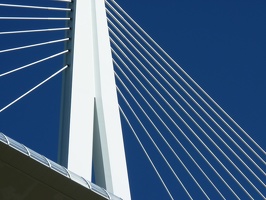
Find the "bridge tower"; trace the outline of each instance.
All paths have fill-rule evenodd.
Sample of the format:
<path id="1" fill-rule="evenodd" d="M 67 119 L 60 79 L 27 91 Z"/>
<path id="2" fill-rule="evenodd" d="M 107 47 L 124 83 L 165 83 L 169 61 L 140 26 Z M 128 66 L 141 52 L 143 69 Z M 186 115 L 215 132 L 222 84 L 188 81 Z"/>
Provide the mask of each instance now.
<path id="1" fill-rule="evenodd" d="M 64 72 L 63 79 L 63 86 L 61 116 L 59 152 L 59 163 L 63 165 L 72 171 L 83 176 L 90 181 L 94 170 L 96 183 L 124 199 L 130 199 L 130 193 L 124 147 L 118 105 L 110 44 L 106 16 L 104 0 L 78 0 L 70 3 L 72 11 L 69 16 L 72 20 L 68 22 L 71 29 L 68 34 L 71 39 L 67 45 L 73 50 L 66 57 L 66 62 L 70 67 Z"/>

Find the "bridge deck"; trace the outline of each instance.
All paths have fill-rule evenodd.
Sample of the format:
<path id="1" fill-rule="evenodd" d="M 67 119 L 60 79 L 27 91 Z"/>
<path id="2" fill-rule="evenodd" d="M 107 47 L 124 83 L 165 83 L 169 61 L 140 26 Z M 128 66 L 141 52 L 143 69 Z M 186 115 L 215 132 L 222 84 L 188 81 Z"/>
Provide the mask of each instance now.
<path id="1" fill-rule="evenodd" d="M 81 177 L 67 170 L 66 169 L 41 155 L 27 148 L 21 144 L 7 137 L 0 133 L 0 175 L 1 179 L 0 184 L 0 199 L 53 199 L 57 200 L 64 199 L 68 200 L 73 199 L 86 200 L 91 199 L 95 200 L 114 199 L 121 199 L 109 193 L 102 188 L 94 184 L 87 181 Z"/>

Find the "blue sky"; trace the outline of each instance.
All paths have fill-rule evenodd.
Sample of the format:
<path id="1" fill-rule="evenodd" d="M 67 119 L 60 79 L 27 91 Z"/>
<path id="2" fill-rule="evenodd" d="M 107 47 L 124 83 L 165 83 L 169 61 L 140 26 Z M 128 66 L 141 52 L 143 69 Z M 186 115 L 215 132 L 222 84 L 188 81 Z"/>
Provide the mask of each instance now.
<path id="1" fill-rule="evenodd" d="M 265 128 L 263 124 L 265 120 L 265 88 L 266 86 L 264 77 L 265 73 L 265 42 L 264 38 L 265 32 L 265 2 L 261 1 L 186 1 L 170 1 L 164 4 L 159 1 L 142 1 L 131 3 L 121 0 L 120 4 L 141 25 L 176 61 L 183 68 L 242 126 L 249 133 L 259 138 L 263 136 L 265 132 Z"/>
<path id="2" fill-rule="evenodd" d="M 117 0 L 118 4 L 159 44 L 227 113 L 259 144 L 265 149 L 266 96 L 265 92 L 266 86 L 266 60 L 265 56 L 266 50 L 266 2 L 261 0 L 213 1 L 209 0 L 199 1 L 170 0 L 166 3 L 158 0 L 148 1 L 133 1 Z M 60 88 L 61 78 L 58 76 L 31 94 L 0 114 L 0 131 L 53 160 L 57 159 L 58 127 L 58 119 L 60 111 Z M 167 194 L 158 180 L 134 139 L 132 135 L 125 138 L 130 154 L 129 158 L 130 168 L 130 178 L 132 182 L 132 195 L 134 199 L 167 199 Z M 0 78 L 0 104 L 1 108 L 61 67 L 63 58 L 61 57 L 35 67 Z M 18 65 L 24 64 L 60 51 L 61 45 L 55 45 L 43 48 L 37 48 L 16 53 L 8 53 L 0 54 L 0 74 L 8 69 Z M 0 36 L 0 49 L 4 49 L 31 43 L 64 38 L 64 33 L 26 34 L 19 36 Z M 47 22 L 37 22 L 33 24 L 0 21 L 0 31 L 17 29 L 34 26 L 45 27 Z M 44 16 L 48 13 L 16 10 L 13 14 L 19 16 L 24 15 Z M 11 10 L 0 9 L 1 16 L 11 16 Z M 173 181 L 171 187 L 175 195 L 179 195 L 179 189 Z M 49 24 L 49 26 L 57 26 L 58 24 Z M 46 4 L 44 0 L 39 4 Z M 57 16 L 57 12 L 51 13 Z M 61 21 L 59 26 L 64 25 Z M 8 3 L 2 0 L 1 3 Z M 57 2 L 58 6 L 63 5 Z"/>

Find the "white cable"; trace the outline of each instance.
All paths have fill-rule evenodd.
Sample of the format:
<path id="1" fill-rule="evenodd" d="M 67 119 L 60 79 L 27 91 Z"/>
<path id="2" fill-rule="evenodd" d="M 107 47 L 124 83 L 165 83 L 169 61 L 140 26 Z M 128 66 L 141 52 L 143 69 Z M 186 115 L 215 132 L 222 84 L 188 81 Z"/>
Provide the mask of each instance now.
<path id="1" fill-rule="evenodd" d="M 246 133 L 230 116 L 230 115 L 225 112 L 208 94 L 179 66 L 162 48 L 144 31 L 127 13 L 113 0 L 114 3 L 117 7 L 120 10 L 138 27 L 140 31 L 149 38 L 164 54 L 169 59 L 175 64 L 178 69 L 182 71 L 188 79 L 194 83 L 198 89 L 206 95 L 208 99 L 212 101 L 218 108 L 221 111 L 228 117 L 230 121 L 234 123 L 251 141 L 258 148 L 266 155 L 266 152 Z M 169 64 L 152 46 L 134 29 L 117 11 L 107 2 L 106 2 L 109 7 L 116 12 L 121 19 L 130 27 L 153 51 L 155 53 L 161 58 L 164 63 L 168 65 L 173 72 L 178 76 L 179 76 L 182 81 L 203 101 L 205 105 L 207 105 L 216 115 L 227 127 L 231 129 L 234 133 L 251 151 L 258 156 L 256 152 L 247 144 L 245 140 L 243 140 L 231 126 L 213 109 L 193 88 L 172 68 Z"/>
<path id="2" fill-rule="evenodd" d="M 9 71 L 4 73 L 0 74 L 0 77 L 10 74 L 23 69 L 27 68 L 31 66 L 42 62 L 58 56 L 66 53 L 70 51 L 68 50 L 64 50 L 66 51 L 61 52 L 45 58 L 31 63 L 15 69 Z"/>
<path id="3" fill-rule="evenodd" d="M 54 0 L 52 1 L 65 2 L 72 2 L 72 0 Z"/>
<path id="4" fill-rule="evenodd" d="M 146 150 L 136 133 L 134 129 L 129 121 L 122 108 L 119 106 L 120 111 L 126 121 L 133 133 L 138 142 L 145 154 L 152 166 L 160 180 L 167 192 L 171 199 L 174 200 L 174 199 L 171 194 L 169 190 L 163 180 L 157 169 L 149 156 Z"/>
<path id="5" fill-rule="evenodd" d="M 241 162 L 257 179 L 260 182 L 265 186 L 265 185 L 261 179 L 254 173 L 238 155 L 232 150 L 229 146 L 217 133 L 198 113 L 198 112 L 194 110 L 194 109 L 184 98 L 180 93 L 176 91 L 176 90 L 160 73 L 135 46 L 122 34 L 124 33 L 119 32 L 126 40 L 137 52 L 157 73 L 167 84 L 192 110 L 204 123 L 204 124 L 208 126 L 211 130 L 223 143 Z M 153 78 L 155 81 L 159 83 L 159 84 L 167 93 L 175 103 L 179 105 L 179 107 L 181 106 L 181 109 L 184 110 L 182 106 L 178 103 L 175 98 L 173 98 L 170 94 L 160 83 L 151 73 L 149 73 Z M 115 36 L 116 39 L 129 51 L 130 51 L 128 48 L 113 31 L 109 28 L 110 33 Z M 254 165 L 255 164 L 261 172 L 265 174 L 261 168 L 250 158 L 251 162 L 252 160 Z M 241 147 L 239 147 L 245 155 L 249 158 L 249 157 L 244 151 Z M 227 134 L 221 127 L 217 124 L 221 129 L 223 132 Z M 177 82 L 175 83 L 177 83 L 179 87 L 183 87 Z M 162 69 L 163 67 L 159 64 L 161 63 L 157 63 Z M 227 158 L 228 158 L 226 154 L 224 154 Z M 206 111 L 202 108 L 205 113 Z M 238 172 L 242 173 L 241 170 Z M 193 98 L 192 99 L 195 101 Z"/>
<path id="6" fill-rule="evenodd" d="M 14 31 L 10 31 L 0 32 L 0 35 L 9 34 L 15 34 L 26 33 L 41 32 L 56 31 L 69 30 L 70 28 L 68 27 L 64 27 L 66 28 L 57 28 L 43 29 L 27 30 Z"/>
<path id="7" fill-rule="evenodd" d="M 246 194 L 252 198 L 248 192 L 242 185 L 235 177 L 224 165 L 209 148 L 201 139 L 182 117 L 175 110 L 170 104 L 160 93 L 153 85 L 142 73 L 137 67 L 136 69 L 145 79 L 154 90 L 164 101 L 175 114 L 186 126 L 193 134 L 203 145 L 209 152 L 219 163 L 235 181 L 242 189 Z M 182 107 L 178 102 L 176 102 L 177 104 L 186 114 L 193 122 L 208 138 L 217 148 L 230 162 L 245 178 L 257 191 L 261 194 L 257 189 L 242 172 L 228 157 L 216 144 L 208 135 L 198 124 Z M 113 38 L 110 38 L 112 43 L 116 45 L 117 49 L 131 62 L 132 62 L 128 57 L 117 45 L 112 39 Z M 144 65 L 138 60 L 138 61 L 145 70 L 146 70 Z M 154 78 L 152 74 L 151 75 L 149 71 L 147 71 L 150 75 L 151 76 Z M 161 85 L 158 81 L 157 83 L 161 86 Z M 165 87 L 161 87 L 162 89 Z M 169 92 L 168 95 L 170 95 Z"/>
<path id="8" fill-rule="evenodd" d="M 243 149 L 229 136 L 213 118 L 201 107 L 187 91 L 176 81 L 176 79 L 171 76 L 159 63 L 155 58 L 148 53 L 148 52 L 133 35 L 118 21 L 116 17 L 112 15 L 108 9 L 106 9 L 108 13 L 118 24 L 123 30 L 125 30 L 136 43 L 150 55 L 150 56 L 161 68 L 175 83 L 179 85 L 179 86 L 189 97 L 208 117 L 209 118 L 217 125 L 219 129 L 223 131 L 228 138 L 247 156 L 260 171 L 265 174 L 265 173 Z M 250 147 L 249 149 L 265 164 L 265 161 Z M 108 18 L 108 21 L 117 31 L 122 32 L 111 22 Z M 179 78 L 184 81 L 182 77 L 178 74 Z M 234 132 L 234 131 L 230 126 L 230 130 Z M 172 67 L 167 63 L 168 67 Z M 123 38 L 127 39 L 124 35 Z M 210 110 L 214 112 L 214 110 L 212 109 Z M 151 48 L 153 47 L 148 46 Z M 132 27 L 131 27 L 132 29 L 134 28 Z M 142 40 L 144 40 L 143 37 Z M 237 134 L 236 132 L 235 134 Z"/>
<path id="9" fill-rule="evenodd" d="M 239 198 L 237 195 L 223 178 L 210 163 L 198 149 L 194 144 L 187 136 L 183 131 L 176 123 L 172 118 L 164 109 L 156 99 L 150 93 L 143 84 L 136 76 L 126 64 L 114 50 L 112 48 L 112 51 L 115 55 L 123 64 L 138 82 L 145 90 L 151 97 L 154 101 L 161 109 L 175 126 L 189 142 L 196 150 L 200 155 L 212 169 L 216 174 L 236 197 L 239 199 Z M 135 67 L 133 68 L 137 68 L 134 63 L 131 62 L 131 64 Z"/>
<path id="10" fill-rule="evenodd" d="M 178 106 L 192 121 L 201 131 L 212 143 L 226 158 L 238 171 L 249 183 L 264 199 L 265 197 L 263 195 L 251 181 L 246 176 L 235 164 L 213 140 L 202 128 L 191 116 L 176 100 L 165 88 L 152 74 L 145 66 L 135 55 L 135 54 L 131 52 L 127 46 L 120 40 L 119 41 L 127 50 L 149 74 L 157 83 L 170 97 Z M 164 98 L 152 84 L 150 84 L 152 87 L 160 96 L 167 104 L 171 109 L 182 121 L 188 128 L 190 127 L 187 123 L 174 109 Z M 249 195 L 249 194 L 246 190 L 240 183 L 231 173 L 213 153 L 216 159 L 218 159 L 220 164 L 225 167 L 226 170 L 245 192 Z M 110 38 L 111 42 L 117 46 L 117 44 L 112 40 L 114 39 Z M 209 126 L 213 132 L 217 135 L 218 135 L 213 129 Z M 203 141 L 195 134 L 193 134 L 201 141 Z M 265 186 L 263 182 L 261 183 Z M 192 132 L 195 133 L 194 131 Z"/>
<path id="11" fill-rule="evenodd" d="M 0 17 L 0 20 L 69 20 L 72 18 L 64 18 L 48 17 Z"/>
<path id="12" fill-rule="evenodd" d="M 141 93 L 136 87 L 133 83 L 128 77 L 118 64 L 117 64 L 115 60 L 113 60 L 114 63 L 123 75 L 130 83 L 133 88 L 134 86 L 134 88 L 141 97 L 153 112 L 160 121 L 169 132 L 172 136 L 178 143 L 187 154 L 194 163 L 208 180 L 215 189 L 221 196 L 224 200 L 225 198 L 218 189 L 213 183 L 210 179 L 198 164 L 195 160 L 186 149 L 182 144 L 177 138 L 171 130 L 165 123 L 159 115 L 150 104 L 144 97 Z M 126 87 L 124 83 L 123 82 L 123 86 Z M 172 148 L 171 148 L 172 152 L 173 151 Z M 119 80 L 121 79 L 119 78 L 118 78 Z M 126 90 L 129 91 L 129 89 Z M 119 82 L 121 82 L 122 80 Z M 133 96 L 132 98 L 134 98 Z M 161 137 L 163 137 L 162 135 Z M 116 72 L 115 73 L 116 75 Z M 131 96 L 131 93 L 130 94 Z"/>
<path id="13" fill-rule="evenodd" d="M 52 41 L 40 43 L 29 45 L 19 47 L 13 48 L 2 50 L 0 50 L 0 53 L 3 53 L 12 51 L 19 50 L 23 49 L 28 48 L 39 46 L 50 44 L 61 42 L 63 42 L 69 40 L 69 38 L 65 38 L 65 39 L 54 40 Z"/>
<path id="14" fill-rule="evenodd" d="M 21 99 L 36 89 L 42 85 L 55 76 L 61 72 L 68 67 L 67 65 L 55 73 L 53 74 L 49 77 L 37 85 L 31 89 L 29 90 L 25 93 L 10 103 L 4 107 L 0 110 L 0 113 L 7 109 L 8 108 Z"/>
<path id="15" fill-rule="evenodd" d="M 239 172 L 250 184 L 263 198 L 265 198 L 263 195 L 255 186 L 246 176 L 234 163 L 220 148 L 211 138 L 202 128 L 190 115 L 172 96 L 161 84 L 145 67 L 141 61 L 129 50 L 127 46 L 124 46 L 127 50 L 138 62 L 149 74 L 165 92 L 169 95 L 182 110 L 192 121 L 205 135 L 212 143 L 227 159 Z M 145 79 L 149 84 L 164 101 L 169 107 L 178 117 L 190 130 L 198 139 L 220 164 L 228 173 L 237 183 L 247 195 L 248 195 L 252 198 L 248 192 L 242 185 L 235 177 L 224 165 L 212 152 L 198 136 L 195 132 L 181 116 L 175 110 L 170 104 L 160 93 L 147 79 L 145 76 Z M 126 58 L 129 59 L 125 54 L 117 45 L 114 41 L 110 38 L 111 41 Z M 138 72 L 140 72 L 139 68 L 138 70 L 137 68 Z"/>
<path id="16" fill-rule="evenodd" d="M 119 76 L 115 72 L 115 75 L 123 86 L 127 91 L 131 97 L 135 102 L 141 110 L 152 125 L 163 140 L 175 156 L 179 161 L 181 164 L 185 169 L 196 184 L 200 189 L 207 199 L 210 199 L 206 193 L 192 174 L 180 158 L 176 153 L 171 146 L 167 141 L 158 128 L 151 119 L 148 115 L 143 108 L 132 94 L 127 87 L 123 82 Z M 121 93 L 120 89 L 119 92 Z"/>
<path id="17" fill-rule="evenodd" d="M 50 7 L 34 6 L 25 5 L 9 4 L 0 4 L 0 6 L 7 7 L 23 8 L 38 9 L 52 10 L 65 11 L 71 11 L 71 9 L 69 8 L 64 8 Z"/>
<path id="18" fill-rule="evenodd" d="M 167 160 L 163 154 L 160 149 L 154 141 L 152 137 L 151 137 L 149 133 L 139 118 L 126 99 L 117 86 L 117 90 L 122 98 L 124 99 L 124 101 L 130 109 L 133 114 L 143 129 L 150 139 L 157 150 L 164 160 L 167 165 L 178 181 L 181 185 L 182 187 L 190 198 L 191 199 L 193 199 L 188 191 L 180 179 L 175 172 L 172 167 Z"/>

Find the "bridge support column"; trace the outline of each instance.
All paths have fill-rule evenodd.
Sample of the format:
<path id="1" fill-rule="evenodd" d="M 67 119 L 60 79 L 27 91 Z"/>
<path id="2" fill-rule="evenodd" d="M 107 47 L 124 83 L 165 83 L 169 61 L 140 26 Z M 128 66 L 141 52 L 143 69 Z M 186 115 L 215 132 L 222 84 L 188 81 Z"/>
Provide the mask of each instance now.
<path id="1" fill-rule="evenodd" d="M 96 183 L 124 199 L 130 199 L 130 193 L 127 170 L 123 140 L 114 75 L 109 37 L 104 0 L 78 0 L 71 3 L 74 10 L 71 23 L 72 30 L 70 33 L 72 39 L 68 45 L 71 51 L 66 60 L 71 67 L 64 73 L 60 135 L 60 144 L 59 157 L 60 163 L 66 166 L 72 171 L 90 180 L 93 161 L 95 171 Z"/>

